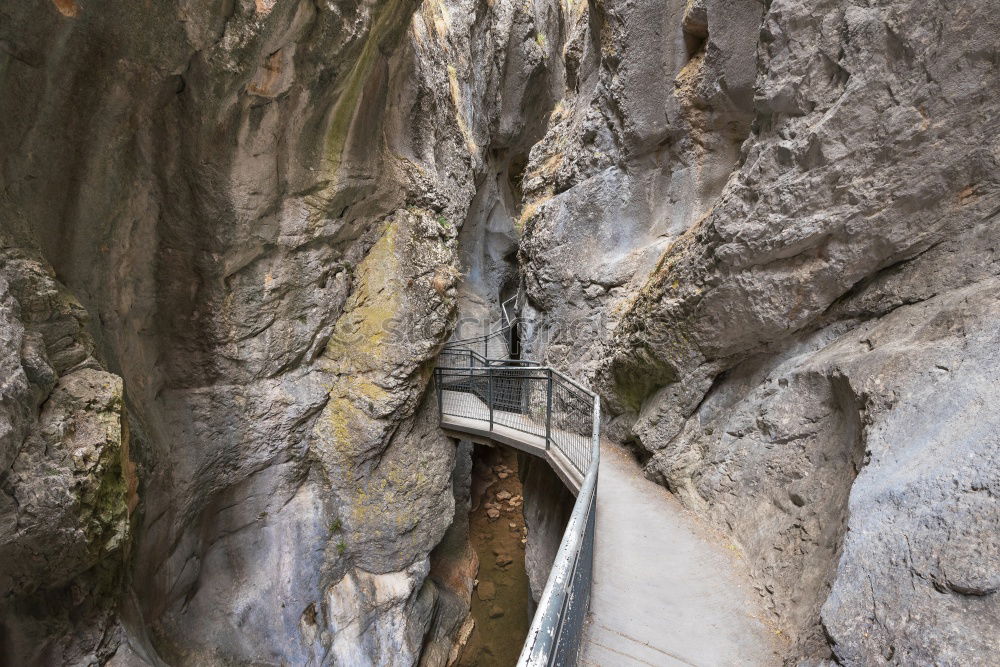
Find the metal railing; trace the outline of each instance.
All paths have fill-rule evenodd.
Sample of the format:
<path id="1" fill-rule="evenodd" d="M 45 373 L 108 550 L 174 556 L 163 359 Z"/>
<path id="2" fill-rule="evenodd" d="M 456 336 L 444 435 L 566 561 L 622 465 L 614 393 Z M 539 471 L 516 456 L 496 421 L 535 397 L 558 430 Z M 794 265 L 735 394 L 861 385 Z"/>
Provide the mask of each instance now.
<path id="1" fill-rule="evenodd" d="M 481 359 L 507 360 L 516 355 L 516 340 L 514 334 L 518 319 L 510 313 L 517 305 L 517 295 L 502 303 L 500 325 L 496 331 L 447 343 L 442 354 L 446 353 L 450 349 L 460 349 L 477 353 Z"/>
<path id="2" fill-rule="evenodd" d="M 503 320 L 498 331 L 474 338 L 454 341 L 445 346 L 439 356 L 434 376 L 440 418 L 456 417 L 481 421 L 492 432 L 499 426 L 519 432 L 543 445 L 547 452 L 556 451 L 577 471 L 582 481 L 572 513 L 565 530 L 519 660 L 518 666 L 569 665 L 576 664 L 589 602 L 592 577 L 597 478 L 599 461 L 600 405 L 596 395 L 559 371 L 528 360 L 490 357 L 488 341 L 502 338 L 506 345 L 504 356 L 509 357 L 518 321 L 507 312 L 509 301 L 502 305 Z"/>

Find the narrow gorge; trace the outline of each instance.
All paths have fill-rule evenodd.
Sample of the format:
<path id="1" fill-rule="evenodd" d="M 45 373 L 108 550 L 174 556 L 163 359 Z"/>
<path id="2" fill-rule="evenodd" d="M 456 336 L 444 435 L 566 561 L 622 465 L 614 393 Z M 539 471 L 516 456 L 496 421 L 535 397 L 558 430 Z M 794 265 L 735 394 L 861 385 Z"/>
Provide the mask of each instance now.
<path id="1" fill-rule="evenodd" d="M 733 560 L 773 644 L 743 665 L 1000 665 L 1000 6 L 988 0 L 951 3 L 906 0 L 16 0 L 0 6 L 0 665 L 212 665 L 513 665 L 546 583 L 577 494 L 540 458 L 442 431 L 434 371 L 447 342 L 491 333 L 511 315 L 518 325 L 504 352 L 566 373 L 597 394 L 607 459 Z M 601 529 L 616 526 L 597 486 L 597 581 L 603 558 L 632 548 Z M 683 618 L 668 590 L 652 623 L 669 635 Z M 696 650 L 646 659 L 654 664 L 726 664 Z M 590 658 L 578 664 L 644 664 L 628 658 Z M 668 589 L 649 566 L 647 596 Z"/>

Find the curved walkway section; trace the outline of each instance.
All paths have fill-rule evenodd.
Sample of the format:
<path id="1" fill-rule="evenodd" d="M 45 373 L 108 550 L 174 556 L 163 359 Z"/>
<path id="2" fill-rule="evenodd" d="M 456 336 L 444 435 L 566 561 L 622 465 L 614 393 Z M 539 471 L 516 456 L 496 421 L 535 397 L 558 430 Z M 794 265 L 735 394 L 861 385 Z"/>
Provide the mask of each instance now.
<path id="1" fill-rule="evenodd" d="M 622 449 L 599 441 L 600 410 L 597 396 L 560 372 L 528 361 L 510 359 L 517 322 L 508 315 L 507 303 L 503 304 L 504 327 L 490 334 L 445 345 L 434 373 L 441 427 L 456 437 L 508 445 L 545 459 L 577 497 L 518 663 L 519 667 L 584 664 L 597 666 L 668 665 L 724 666 L 781 664 L 748 584 L 732 554 L 681 508 L 665 489 L 644 478 L 636 463 Z M 499 347 L 504 359 L 489 359 L 490 352 Z"/>
<path id="2" fill-rule="evenodd" d="M 600 452 L 599 430 L 600 416 L 598 396 L 557 371 L 528 362 L 489 359 L 459 344 L 444 348 L 434 374 L 441 427 L 460 437 L 501 442 L 546 459 L 577 497 L 517 665 L 527 667 L 577 664 L 590 597 L 593 562 L 596 493 Z"/>
<path id="3" fill-rule="evenodd" d="M 497 442 L 525 452 L 546 460 L 563 482 L 577 496 L 582 486 L 586 469 L 578 469 L 559 448 L 549 448 L 549 442 L 544 435 L 544 427 L 541 423 L 533 430 L 519 429 L 510 425 L 521 421 L 524 416 L 503 410 L 494 410 L 492 426 L 488 418 L 489 406 L 476 396 L 446 389 L 441 396 L 440 427 L 452 436 L 486 444 Z M 558 433 L 557 437 L 570 439 L 574 434 Z"/>
<path id="4" fill-rule="evenodd" d="M 598 486 L 595 555 L 590 614 L 584 634 L 580 663 L 587 666 L 650 665 L 656 666 L 693 665 L 699 666 L 778 665 L 780 661 L 746 575 L 742 573 L 732 553 L 719 544 L 720 540 L 697 522 L 664 488 L 645 478 L 629 454 L 613 444 L 602 443 Z"/>

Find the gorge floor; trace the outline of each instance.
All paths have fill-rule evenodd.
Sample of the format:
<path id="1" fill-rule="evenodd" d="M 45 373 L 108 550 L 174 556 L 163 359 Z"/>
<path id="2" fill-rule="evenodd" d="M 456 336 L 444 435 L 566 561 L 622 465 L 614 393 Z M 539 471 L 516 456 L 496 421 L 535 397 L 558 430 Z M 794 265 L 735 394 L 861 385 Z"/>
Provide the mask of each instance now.
<path id="1" fill-rule="evenodd" d="M 463 667 L 509 667 L 516 663 L 529 628 L 533 607 L 524 558 L 525 523 L 522 511 L 523 492 L 518 472 L 517 454 L 509 448 L 475 445 L 472 490 L 473 507 L 470 513 L 470 537 L 479 560 L 478 584 L 472 598 L 471 613 L 476 624 L 457 664 Z"/>

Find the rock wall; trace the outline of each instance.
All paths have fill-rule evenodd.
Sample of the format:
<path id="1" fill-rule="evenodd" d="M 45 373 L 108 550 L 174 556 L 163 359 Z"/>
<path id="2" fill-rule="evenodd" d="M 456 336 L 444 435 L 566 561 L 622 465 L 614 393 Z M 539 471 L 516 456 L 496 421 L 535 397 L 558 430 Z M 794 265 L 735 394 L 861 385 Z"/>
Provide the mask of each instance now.
<path id="1" fill-rule="evenodd" d="M 546 137 L 533 148 L 526 173 L 521 259 L 530 306 L 537 316 L 534 355 L 589 376 L 607 401 L 607 434 L 633 447 L 648 474 L 730 533 L 743 552 L 786 640 L 788 661 L 834 659 L 845 664 L 970 663 L 988 654 L 1000 609 L 992 569 L 999 516 L 993 459 L 1000 443 L 993 414 L 995 361 L 1000 134 L 994 122 L 999 62 L 995 39 L 1000 13 L 986 2 L 947 8 L 902 0 L 882 3 L 695 2 L 589 4 L 568 43 L 579 45 L 575 84 L 554 112 Z"/>
<path id="2" fill-rule="evenodd" d="M 542 594 L 575 503 L 574 496 L 545 461 L 530 455 L 518 453 L 518 470 L 522 484 L 524 501 L 523 512 L 527 533 L 524 557 L 533 600 L 537 604 Z"/>
<path id="3" fill-rule="evenodd" d="M 4 413 L 4 465 L 16 463 L 3 485 L 5 524 L 20 526 L 2 542 L 12 554 L 34 549 L 41 560 L 81 552 L 59 566 L 59 591 L 86 568 L 107 568 L 97 582 L 110 588 L 103 621 L 66 613 L 46 599 L 41 571 L 3 572 L 4 592 L 34 597 L 2 618 L 3 656 L 10 662 L 31 660 L 29 618 L 62 618 L 55 643 L 90 643 L 50 662 L 74 662 L 77 653 L 107 658 L 121 642 L 119 619 L 135 659 L 172 664 L 249 662 L 413 664 L 430 636 L 447 642 L 468 592 L 428 581 L 429 557 L 454 518 L 455 445 L 439 434 L 431 411 L 422 410 L 432 359 L 455 323 L 459 229 L 500 151 L 543 121 L 544 50 L 534 38 L 536 22 L 550 21 L 555 4 L 489 6 L 472 2 L 242 0 L 196 3 L 180 0 L 150 5 L 58 0 L 0 8 L 0 94 L 4 253 L 30 253 L 61 282 L 59 321 L 91 321 L 77 327 L 96 342 L 77 360 L 52 324 L 48 368 L 34 311 L 47 287 L 6 295 L 4 356 L 13 375 Z M 73 419 L 93 425 L 83 470 L 59 458 L 61 478 L 82 477 L 71 503 L 112 502 L 96 479 L 119 489 L 138 479 L 138 507 L 125 525 L 119 500 L 81 535 L 66 515 L 66 529 L 50 542 L 17 515 L 34 509 L 21 497 L 46 477 L 37 448 L 78 446 L 58 425 Z M 131 436 L 107 428 L 105 443 L 96 429 L 118 415 Z M 127 564 L 121 555 L 131 530 L 134 544 Z M 113 466 L 126 441 L 130 458 Z M 17 279 L 5 261 L 3 279 Z"/>
<path id="4" fill-rule="evenodd" d="M 135 505 L 135 477 L 129 454 L 128 426 L 124 418 L 122 379 L 106 371 L 95 358 L 93 341 L 86 331 L 87 314 L 37 254 L 12 249 L 7 242 L 0 247 L 0 394 L 0 564 L 0 616 L 3 620 L 0 649 L 4 656 L 18 656 L 24 664 L 86 664 L 107 659 L 120 639 L 114 612 L 128 553 L 131 530 L 129 516 Z"/>

